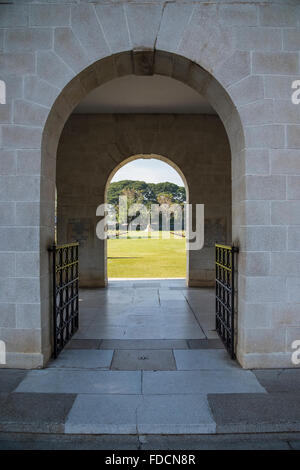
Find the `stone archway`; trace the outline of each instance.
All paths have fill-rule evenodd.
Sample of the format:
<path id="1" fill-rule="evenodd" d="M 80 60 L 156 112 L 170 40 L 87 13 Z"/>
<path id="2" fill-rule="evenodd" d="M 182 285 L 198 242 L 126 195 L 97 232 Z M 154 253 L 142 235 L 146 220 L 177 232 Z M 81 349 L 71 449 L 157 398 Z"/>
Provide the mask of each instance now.
<path id="1" fill-rule="evenodd" d="M 113 169 L 106 182 L 104 200 L 107 204 L 107 194 L 109 186 L 113 178 L 118 171 L 124 166 L 133 161 L 141 159 L 154 159 L 162 161 L 172 167 L 178 174 L 181 178 L 185 189 L 186 194 L 186 198 L 185 202 L 188 203 L 189 201 L 189 187 L 187 179 L 184 173 L 181 169 L 175 162 L 164 156 L 156 154 L 141 154 L 137 155 L 133 155 L 129 157 L 121 162 Z M 106 286 L 108 281 L 107 268 L 107 240 L 105 240 L 104 252 L 105 268 L 105 284 Z M 187 286 L 189 283 L 189 252 L 185 249 L 186 257 L 186 273 L 185 277 Z"/>
<path id="2" fill-rule="evenodd" d="M 41 191 L 41 220 L 47 221 L 41 228 L 41 262 L 44 266 L 46 256 L 42 247 L 46 247 L 53 241 L 54 219 L 54 203 L 56 155 L 61 133 L 69 116 L 74 108 L 91 90 L 116 77 L 133 74 L 162 74 L 183 82 L 193 88 L 204 96 L 216 110 L 222 121 L 228 136 L 231 150 L 232 170 L 233 179 L 232 186 L 232 205 L 233 209 L 232 232 L 232 238 L 235 242 L 239 242 L 239 222 L 236 216 L 241 193 L 241 173 L 244 144 L 244 137 L 242 125 L 238 112 L 231 99 L 225 90 L 214 77 L 201 67 L 188 59 L 178 55 L 159 51 L 132 51 L 113 55 L 95 62 L 74 77 L 62 91 L 56 100 L 50 112 L 44 129 L 42 143 L 42 174 L 47 175 L 46 178 L 42 178 Z M 42 313 L 44 327 L 42 336 L 50 341 L 49 304 L 44 298 Z M 49 288 L 49 278 L 46 274 L 41 280 L 43 292 Z M 50 354 L 51 347 L 49 342 L 46 349 Z"/>

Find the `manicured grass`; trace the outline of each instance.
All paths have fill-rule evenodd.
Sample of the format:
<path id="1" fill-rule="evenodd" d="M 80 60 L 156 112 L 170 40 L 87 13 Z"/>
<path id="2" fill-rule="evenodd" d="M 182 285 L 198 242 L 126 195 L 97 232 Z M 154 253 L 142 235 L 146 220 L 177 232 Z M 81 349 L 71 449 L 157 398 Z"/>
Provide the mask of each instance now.
<path id="1" fill-rule="evenodd" d="M 116 239 L 109 239 L 107 242 L 107 263 L 108 277 L 113 278 L 161 278 L 186 277 L 186 261 L 185 238 L 175 238 L 171 233 L 171 238 L 167 239 L 159 238 L 160 239 L 147 238 L 147 233 L 138 232 L 144 238 Z M 133 236 L 136 236 L 136 232 L 134 232 Z"/>

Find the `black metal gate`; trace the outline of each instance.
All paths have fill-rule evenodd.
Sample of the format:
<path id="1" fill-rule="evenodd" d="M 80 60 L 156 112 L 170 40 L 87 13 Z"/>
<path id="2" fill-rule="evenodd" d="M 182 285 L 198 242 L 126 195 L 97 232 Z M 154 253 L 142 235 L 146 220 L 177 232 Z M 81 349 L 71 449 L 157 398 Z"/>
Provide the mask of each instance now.
<path id="1" fill-rule="evenodd" d="M 49 249 L 52 253 L 53 273 L 53 320 L 54 344 L 53 355 L 55 359 L 67 343 L 78 329 L 79 323 L 79 296 L 78 292 L 79 282 L 79 262 L 78 258 L 79 242 L 62 245 L 54 245 Z"/>
<path id="2" fill-rule="evenodd" d="M 216 330 L 233 360 L 235 357 L 235 296 L 236 292 L 235 287 L 235 257 L 238 252 L 238 248 L 231 246 L 216 244 L 215 247 L 216 284 Z"/>

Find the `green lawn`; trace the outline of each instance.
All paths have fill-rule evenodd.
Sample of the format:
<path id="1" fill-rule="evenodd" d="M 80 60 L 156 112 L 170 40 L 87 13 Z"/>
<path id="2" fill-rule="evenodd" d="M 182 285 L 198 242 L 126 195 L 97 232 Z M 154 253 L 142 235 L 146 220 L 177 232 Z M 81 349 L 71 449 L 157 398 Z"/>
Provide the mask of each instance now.
<path id="1" fill-rule="evenodd" d="M 185 238 L 176 238 L 172 235 L 170 239 L 160 239 L 147 238 L 147 233 L 139 232 L 143 238 L 117 239 L 109 239 L 107 242 L 107 255 L 108 277 L 113 278 L 161 278 L 186 277 L 186 261 Z"/>

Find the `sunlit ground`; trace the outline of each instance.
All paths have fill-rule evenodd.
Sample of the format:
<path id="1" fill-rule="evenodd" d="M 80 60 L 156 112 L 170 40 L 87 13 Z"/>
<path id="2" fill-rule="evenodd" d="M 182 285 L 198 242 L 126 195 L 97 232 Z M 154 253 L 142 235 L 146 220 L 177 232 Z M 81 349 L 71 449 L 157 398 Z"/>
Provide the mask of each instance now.
<path id="1" fill-rule="evenodd" d="M 185 238 L 181 235 L 174 236 L 173 231 L 170 235 L 170 238 L 162 238 L 168 234 L 165 232 L 129 232 L 129 239 L 127 239 L 127 233 L 121 232 L 116 239 L 108 239 L 107 244 L 107 266 L 109 278 L 174 278 L 179 277 L 184 278 L 186 275 L 186 261 Z"/>

